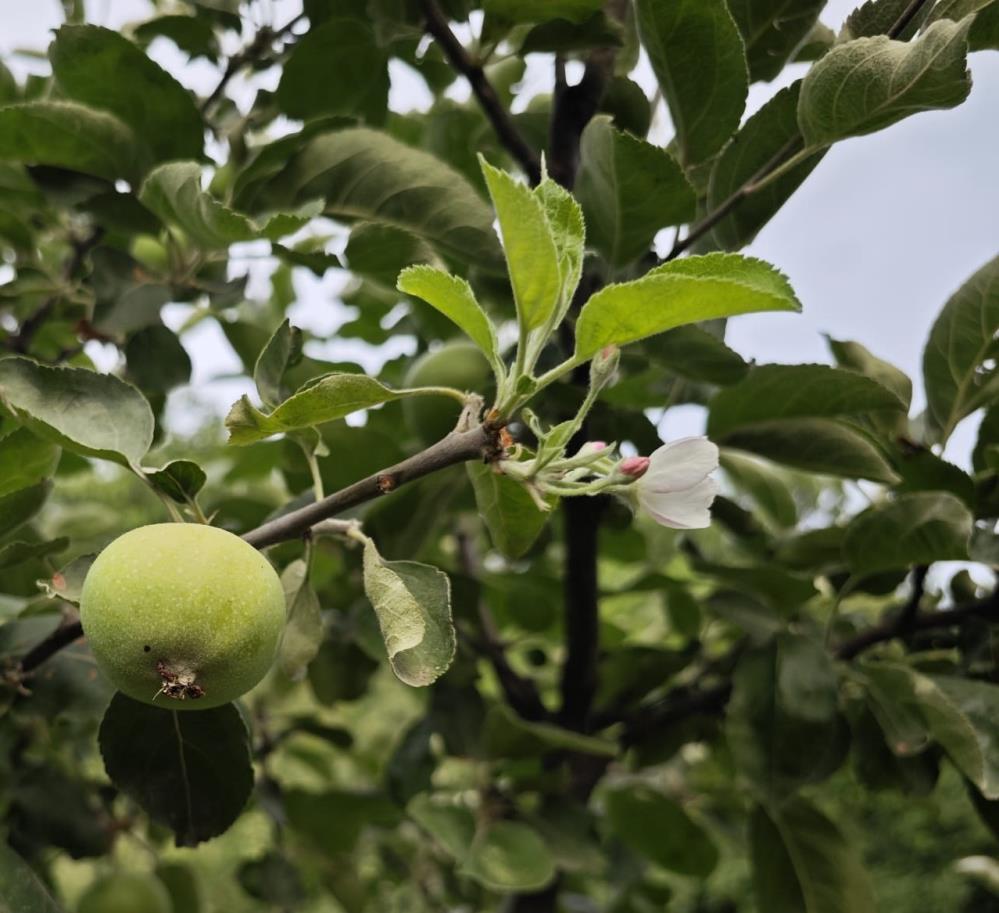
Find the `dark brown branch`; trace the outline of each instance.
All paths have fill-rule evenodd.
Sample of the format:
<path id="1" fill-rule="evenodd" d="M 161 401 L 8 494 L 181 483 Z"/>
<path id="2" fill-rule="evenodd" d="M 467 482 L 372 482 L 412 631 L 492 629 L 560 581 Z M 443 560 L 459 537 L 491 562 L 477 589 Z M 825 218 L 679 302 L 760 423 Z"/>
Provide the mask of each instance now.
<path id="1" fill-rule="evenodd" d="M 69 646 L 84 635 L 79 620 L 65 623 L 56 628 L 53 632 L 24 655 L 19 664 L 18 670 L 21 675 L 31 672 L 62 649 Z"/>
<path id="2" fill-rule="evenodd" d="M 395 465 L 371 475 L 323 499 L 277 518 L 245 534 L 243 539 L 258 549 L 301 536 L 315 524 L 396 489 L 401 485 L 452 465 L 476 459 L 492 460 L 500 453 L 499 430 L 488 425 L 481 425 L 471 430 L 452 433 L 434 445 Z"/>
<path id="3" fill-rule="evenodd" d="M 927 4 L 928 0 L 912 0 L 908 6 L 899 17 L 891 28 L 887 33 L 887 37 L 894 40 L 899 38 L 915 17 L 919 14 L 923 7 Z"/>
<path id="4" fill-rule="evenodd" d="M 918 616 L 921 602 L 925 593 L 925 585 L 929 569 L 929 565 L 919 565 L 912 571 L 912 588 L 909 598 L 899 611 L 896 622 L 896 627 L 900 635 L 906 634 Z"/>
<path id="5" fill-rule="evenodd" d="M 283 26 L 275 30 L 268 27 L 261 28 L 247 46 L 230 58 L 220 80 L 210 94 L 200 105 L 200 114 L 205 115 L 215 102 L 219 99 L 233 77 L 244 67 L 259 59 L 264 51 L 276 41 L 288 35 L 296 24 L 305 18 L 304 12 L 297 15 Z"/>
<path id="6" fill-rule="evenodd" d="M 421 0 L 427 30 L 440 46 L 452 67 L 467 79 L 475 96 L 494 129 L 501 143 L 527 175 L 532 185 L 540 182 L 541 168 L 539 157 L 519 132 L 481 66 L 473 60 L 451 30 L 446 18 L 434 0 Z"/>

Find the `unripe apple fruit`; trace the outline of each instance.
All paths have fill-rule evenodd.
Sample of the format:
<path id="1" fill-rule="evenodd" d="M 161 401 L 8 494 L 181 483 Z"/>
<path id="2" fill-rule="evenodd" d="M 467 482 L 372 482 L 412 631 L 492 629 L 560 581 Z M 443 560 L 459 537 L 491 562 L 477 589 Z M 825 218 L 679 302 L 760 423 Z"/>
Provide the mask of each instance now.
<path id="1" fill-rule="evenodd" d="M 100 668 L 117 688 L 134 699 L 166 709 L 205 709 L 228 703 L 248 691 L 262 679 L 274 660 L 285 619 L 285 602 L 281 583 L 271 564 L 256 550 L 234 534 L 209 525 L 177 522 L 139 527 L 119 537 L 102 551 L 87 574 L 81 594 L 80 614 L 83 631 Z"/>
<path id="2" fill-rule="evenodd" d="M 170 268 L 170 259 L 168 250 L 160 240 L 152 235 L 146 234 L 140 234 L 134 237 L 130 245 L 130 253 L 133 259 L 155 274 L 166 273 Z"/>
<path id="3" fill-rule="evenodd" d="M 173 913 L 173 906 L 168 893 L 163 884 L 153 876 L 136 873 L 121 872 L 99 879 L 82 896 L 77 907 L 78 913 Z"/>
<path id="4" fill-rule="evenodd" d="M 464 391 L 484 394 L 492 375 L 489 363 L 477 346 L 470 342 L 456 341 L 447 344 L 418 358 L 409 369 L 405 379 L 405 387 L 444 386 Z M 427 395 L 407 398 L 403 402 L 405 418 L 411 431 L 425 444 L 429 445 L 441 439 L 454 429 L 461 412 L 461 405 L 448 397 Z"/>

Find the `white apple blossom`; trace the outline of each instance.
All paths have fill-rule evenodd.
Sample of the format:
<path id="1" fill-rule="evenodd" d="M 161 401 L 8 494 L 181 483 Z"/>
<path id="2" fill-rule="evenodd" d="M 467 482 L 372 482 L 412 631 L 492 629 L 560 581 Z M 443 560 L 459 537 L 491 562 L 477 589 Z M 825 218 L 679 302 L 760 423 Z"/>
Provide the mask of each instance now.
<path id="1" fill-rule="evenodd" d="M 711 518 L 709 508 L 717 493 L 717 484 L 709 475 L 719 466 L 718 447 L 705 437 L 690 437 L 668 443 L 654 451 L 649 458 L 637 457 L 622 461 L 618 468 L 620 472 L 638 478 L 634 486 L 640 507 L 650 514 L 659 524 L 676 529 L 695 529 L 709 526 Z"/>

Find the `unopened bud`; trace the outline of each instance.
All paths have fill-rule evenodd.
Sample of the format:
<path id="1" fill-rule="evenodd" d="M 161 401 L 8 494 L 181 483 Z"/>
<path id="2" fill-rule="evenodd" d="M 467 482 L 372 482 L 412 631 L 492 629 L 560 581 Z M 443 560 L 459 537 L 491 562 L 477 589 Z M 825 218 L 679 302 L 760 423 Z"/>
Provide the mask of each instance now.
<path id="1" fill-rule="evenodd" d="M 591 389 L 600 390 L 613 381 L 620 359 L 620 349 L 616 346 L 610 345 L 605 347 L 592 358 L 590 375 Z"/>
<path id="2" fill-rule="evenodd" d="M 588 455 L 600 452 L 607 448 L 606 442 L 602 441 L 588 441 L 581 446 L 578 452 L 578 455 Z"/>
<path id="3" fill-rule="evenodd" d="M 618 473 L 634 479 L 639 478 L 645 474 L 650 464 L 650 458 L 645 456 L 634 456 L 623 459 L 616 467 Z"/>

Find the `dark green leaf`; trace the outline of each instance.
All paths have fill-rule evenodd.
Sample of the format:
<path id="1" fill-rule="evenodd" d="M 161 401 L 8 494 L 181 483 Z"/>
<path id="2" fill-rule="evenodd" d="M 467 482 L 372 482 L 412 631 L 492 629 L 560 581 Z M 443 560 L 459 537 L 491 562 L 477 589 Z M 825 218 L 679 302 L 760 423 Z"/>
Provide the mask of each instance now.
<path id="1" fill-rule="evenodd" d="M 255 385 L 262 402 L 269 407 L 274 408 L 286 399 L 289 394 L 283 384 L 286 371 L 300 360 L 302 352 L 302 332 L 286 319 L 276 330 L 258 356 L 253 373 Z"/>
<path id="2" fill-rule="evenodd" d="M 705 161 L 718 152 L 737 128 L 745 106 L 748 87 L 748 74 L 743 42 L 725 0 L 636 0 L 636 13 L 640 36 L 669 107 L 676 132 L 681 162 L 685 167 Z"/>
<path id="3" fill-rule="evenodd" d="M 729 347 L 716 335 L 696 325 L 687 325 L 670 330 L 652 339 L 643 346 L 643 352 L 652 361 L 662 364 L 678 375 L 687 379 L 725 386 L 738 382 L 746 375 L 750 367 L 741 356 Z"/>
<path id="4" fill-rule="evenodd" d="M 387 108 L 389 85 L 388 61 L 384 51 L 378 47 L 370 21 L 346 15 L 337 15 L 319 26 L 312 28 L 295 46 L 284 66 L 276 94 L 278 105 L 282 112 L 293 118 L 304 120 L 317 116 L 331 114 L 362 115 L 367 122 L 380 123 L 384 120 Z"/>
<path id="5" fill-rule="evenodd" d="M 51 897 L 41 881 L 27 863 L 3 839 L 0 843 L 0 913 L 61 913 L 60 909 Z"/>
<path id="6" fill-rule="evenodd" d="M 589 240 L 613 265 L 619 267 L 647 252 L 656 233 L 662 228 L 690 221 L 695 213 L 695 194 L 676 161 L 664 150 L 610 126 L 610 118 L 598 117 L 591 121 L 583 133 L 581 145 L 581 166 L 574 190 L 583 208 Z"/>
<path id="7" fill-rule="evenodd" d="M 859 343 L 850 341 L 840 341 L 827 337 L 828 344 L 838 366 L 854 370 L 871 378 L 895 394 L 907 411 L 911 402 L 912 392 L 912 381 L 906 374 L 892 364 L 877 357 Z"/>
<path id="8" fill-rule="evenodd" d="M 604 799 L 608 826 L 611 832 L 627 846 L 665 869 L 685 875 L 706 878 L 718 864 L 719 854 L 717 848 L 705 829 L 689 817 L 685 811 L 674 801 L 648 787 L 638 785 L 628 788 L 616 788 L 606 793 Z"/>
<path id="9" fill-rule="evenodd" d="M 90 25 L 73 25 L 60 28 L 48 51 L 53 72 L 61 89 L 68 97 L 91 107 L 108 111 L 127 124 L 153 153 L 156 161 L 181 158 L 197 158 L 202 155 L 204 140 L 204 125 L 190 93 L 169 74 L 117 31 Z"/>
<path id="10" fill-rule="evenodd" d="M 797 116 L 797 107 L 801 84 L 800 80 L 779 91 L 748 119 L 717 159 L 709 180 L 707 201 L 710 212 L 717 210 L 745 185 L 755 180 L 781 155 L 787 157 L 800 137 Z M 712 236 L 721 249 L 736 250 L 751 242 L 759 231 L 775 214 L 808 176 L 821 159 L 823 153 L 819 152 L 742 201 L 713 228 Z"/>
<path id="11" fill-rule="evenodd" d="M 22 488 L 0 497 L 0 536 L 8 536 L 26 523 L 41 509 L 51 492 L 53 486 L 51 480 L 46 480 L 33 486 Z"/>
<path id="12" fill-rule="evenodd" d="M 0 569 L 12 567 L 31 559 L 45 557 L 64 550 L 70 542 L 66 536 L 49 541 L 37 542 L 16 541 L 10 542 L 0 547 Z"/>
<path id="13" fill-rule="evenodd" d="M 797 521 L 797 507 L 786 475 L 767 463 L 739 453 L 727 450 L 721 456 L 721 466 L 737 487 L 747 492 L 753 499 L 757 507 L 774 524 L 780 528 L 793 527 Z"/>
<path id="14" fill-rule="evenodd" d="M 826 815 L 804 798 L 797 797 L 769 810 L 758 805 L 750 820 L 750 839 L 754 889 L 760 909 L 772 913 L 875 913 L 877 908 L 868 875 L 842 833 Z"/>
<path id="15" fill-rule="evenodd" d="M 555 864 L 548 847 L 535 830 L 520 822 L 502 820 L 489 823 L 477 832 L 463 861 L 462 872 L 489 888 L 500 892 L 540 890 L 555 878 Z"/>
<path id="16" fill-rule="evenodd" d="M 888 503 L 872 508 L 858 515 L 849 525 L 844 542 L 844 552 L 851 571 L 858 576 L 944 560 L 960 560 L 968 558 L 968 542 L 972 528 L 973 518 L 967 507 L 953 495 L 938 492 L 905 494 Z"/>
<path id="17" fill-rule="evenodd" d="M 304 678 L 309 664 L 317 654 L 322 642 L 322 621 L 319 599 L 309 580 L 309 569 L 305 560 L 296 560 L 287 566 L 281 576 L 287 607 L 287 619 L 282 636 L 278 657 L 278 663 L 283 673 L 293 680 L 300 680 Z"/>
<path id="18" fill-rule="evenodd" d="M 133 183 L 145 169 L 148 155 L 129 128 L 114 116 L 69 102 L 37 101 L 0 109 L 0 160 L 19 162 L 29 165 L 58 166 L 113 181 L 122 178 Z"/>
<path id="19" fill-rule="evenodd" d="M 34 435 L 26 428 L 20 427 L 0 439 L 0 496 L 4 496 L 20 489 L 36 485 L 54 474 L 59 462 L 61 452 L 58 446 Z"/>
<path id="20" fill-rule="evenodd" d="M 993 349 L 995 335 L 999 327 L 999 256 L 981 267 L 949 300 L 934 323 L 923 356 L 923 372 L 925 381 L 929 420 L 945 442 L 961 419 L 983 405 L 997 389 L 996 371 L 984 366 Z"/>
<path id="21" fill-rule="evenodd" d="M 529 550 L 551 518 L 550 514 L 541 510 L 522 484 L 480 462 L 468 462 L 466 467 L 473 486 L 477 506 L 495 547 L 506 557 L 512 559 L 521 557 Z"/>
<path id="22" fill-rule="evenodd" d="M 865 0 L 846 20 L 838 40 L 842 43 L 858 38 L 888 34 L 908 11 L 912 4 L 912 0 Z M 899 37 L 906 41 L 914 35 L 931 10 L 932 4 L 923 3 Z"/>
<path id="23" fill-rule="evenodd" d="M 180 504 L 192 502 L 206 482 L 207 477 L 204 471 L 198 464 L 188 460 L 174 460 L 159 469 L 145 471 L 146 477 L 153 486 Z"/>
<path id="24" fill-rule="evenodd" d="M 611 758 L 617 755 L 618 749 L 613 742 L 593 736 L 584 735 L 552 724 L 525 721 L 519 717 L 507 706 L 498 703 L 488 711 L 483 730 L 483 738 L 487 755 L 498 760 L 506 758 L 537 758 L 558 751 Z"/>
<path id="25" fill-rule="evenodd" d="M 777 76 L 814 26 L 827 0 L 728 0 L 728 5 L 745 43 L 751 81 L 772 79 Z"/>
<path id="26" fill-rule="evenodd" d="M 178 846 L 194 846 L 226 831 L 243 810 L 254 784 L 247 727 L 234 704 L 190 712 L 161 710 L 116 693 L 100 727 L 99 743 L 107 772 L 113 783 L 141 806 L 152 819 L 173 829 Z"/>
<path id="27" fill-rule="evenodd" d="M 141 389 L 153 393 L 166 393 L 174 388 L 189 383 L 191 375 L 191 360 L 175 332 L 160 324 L 154 324 L 140 329 L 129 337 L 124 350 L 130 379 Z"/>
<path id="28" fill-rule="evenodd" d="M 586 20 L 602 8 L 602 0 L 548 0 L 541 6 L 534 0 L 484 0 L 483 6 L 486 13 L 511 23 L 534 22 L 561 19 L 578 23 Z"/>

